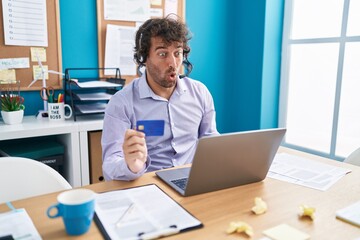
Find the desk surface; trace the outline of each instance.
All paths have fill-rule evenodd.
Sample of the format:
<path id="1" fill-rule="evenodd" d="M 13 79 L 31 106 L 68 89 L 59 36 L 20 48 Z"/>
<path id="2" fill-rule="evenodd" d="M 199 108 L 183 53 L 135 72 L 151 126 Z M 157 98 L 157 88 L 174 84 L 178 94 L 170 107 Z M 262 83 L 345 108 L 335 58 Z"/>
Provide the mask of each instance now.
<path id="1" fill-rule="evenodd" d="M 203 228 L 175 235 L 166 239 L 249 239 L 244 235 L 235 234 L 227 235 L 225 231 L 231 221 L 245 221 L 254 228 L 255 236 L 251 239 L 259 239 L 264 236 L 261 231 L 285 223 L 290 225 L 309 234 L 312 239 L 348 239 L 352 240 L 360 236 L 359 228 L 339 220 L 335 219 L 335 212 L 340 209 L 360 200 L 360 167 L 301 153 L 291 150 L 281 148 L 280 152 L 286 152 L 305 156 L 325 163 L 348 168 L 353 170 L 325 192 L 268 178 L 261 182 L 189 197 L 182 197 L 158 179 L 154 173 L 148 173 L 134 181 L 128 182 L 116 181 L 106 182 L 85 186 L 97 192 L 114 190 L 152 183 L 156 184 L 204 224 Z M 46 212 L 47 207 L 56 202 L 57 193 L 12 202 L 16 208 L 25 208 L 30 216 L 43 239 L 73 239 L 66 235 L 61 218 L 53 219 L 48 219 Z M 262 197 L 267 203 L 269 208 L 267 213 L 258 216 L 251 213 L 255 197 Z M 298 217 L 299 207 L 302 203 L 316 208 L 315 220 L 303 219 Z M 81 239 L 102 239 L 101 234 L 93 222 L 90 231 L 82 236 L 72 238 Z M 0 207 L 0 212 L 8 211 L 7 206 L 3 203 Z"/>

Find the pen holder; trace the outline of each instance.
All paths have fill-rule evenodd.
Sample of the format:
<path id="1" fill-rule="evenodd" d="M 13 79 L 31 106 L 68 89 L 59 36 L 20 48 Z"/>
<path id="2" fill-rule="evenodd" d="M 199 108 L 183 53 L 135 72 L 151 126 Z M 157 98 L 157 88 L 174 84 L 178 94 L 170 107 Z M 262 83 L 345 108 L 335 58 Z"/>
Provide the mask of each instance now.
<path id="1" fill-rule="evenodd" d="M 59 102 L 61 103 L 48 103 L 48 117 L 49 121 L 64 121 L 65 119 L 69 119 L 72 115 L 72 110 L 69 104 L 64 104 L 64 102 Z M 65 108 L 69 109 L 68 110 L 68 114 L 66 116 L 65 113 Z"/>

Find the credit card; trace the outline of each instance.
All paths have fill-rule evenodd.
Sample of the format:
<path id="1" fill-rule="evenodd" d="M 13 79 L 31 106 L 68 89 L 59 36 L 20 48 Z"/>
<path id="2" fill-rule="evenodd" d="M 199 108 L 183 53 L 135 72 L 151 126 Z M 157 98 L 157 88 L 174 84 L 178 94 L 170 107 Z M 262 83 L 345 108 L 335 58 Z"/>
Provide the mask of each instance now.
<path id="1" fill-rule="evenodd" d="M 136 128 L 137 130 L 145 133 L 145 136 L 163 136 L 164 134 L 164 129 L 165 121 L 163 120 L 141 120 L 137 121 L 137 126 Z"/>

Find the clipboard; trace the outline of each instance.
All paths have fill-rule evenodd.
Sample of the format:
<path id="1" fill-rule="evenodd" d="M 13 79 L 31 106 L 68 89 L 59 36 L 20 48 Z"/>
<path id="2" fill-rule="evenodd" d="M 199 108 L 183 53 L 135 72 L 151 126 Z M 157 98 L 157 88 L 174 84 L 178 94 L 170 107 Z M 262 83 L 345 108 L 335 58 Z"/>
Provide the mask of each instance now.
<path id="1" fill-rule="evenodd" d="M 168 195 L 155 184 L 151 184 L 142 186 L 107 192 L 98 194 L 96 199 L 94 221 L 105 239 L 110 239 L 114 240 L 119 239 L 155 239 L 203 227 L 202 223 Z"/>

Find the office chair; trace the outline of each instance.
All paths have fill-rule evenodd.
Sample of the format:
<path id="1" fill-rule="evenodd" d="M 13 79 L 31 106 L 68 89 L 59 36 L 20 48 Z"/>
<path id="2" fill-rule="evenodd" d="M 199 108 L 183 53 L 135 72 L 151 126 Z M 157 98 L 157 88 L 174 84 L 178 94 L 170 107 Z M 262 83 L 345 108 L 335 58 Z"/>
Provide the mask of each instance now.
<path id="1" fill-rule="evenodd" d="M 348 156 L 344 161 L 345 163 L 349 163 L 355 165 L 360 166 L 360 148 L 357 149 Z"/>
<path id="2" fill-rule="evenodd" d="M 26 198 L 58 191 L 70 189 L 72 188 L 70 184 L 56 171 L 50 167 L 42 163 L 32 159 L 17 157 L 0 157 L 0 203 Z"/>

